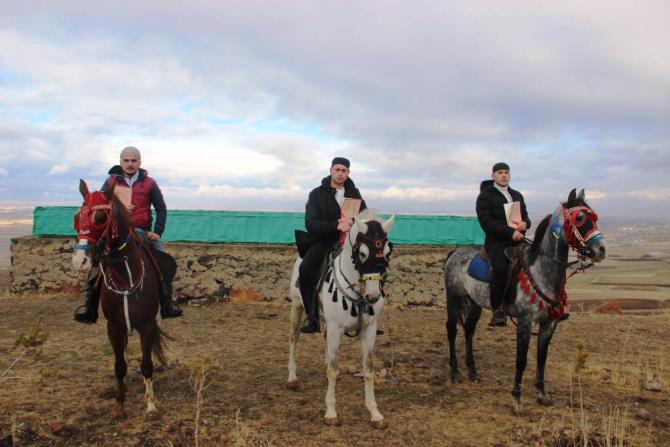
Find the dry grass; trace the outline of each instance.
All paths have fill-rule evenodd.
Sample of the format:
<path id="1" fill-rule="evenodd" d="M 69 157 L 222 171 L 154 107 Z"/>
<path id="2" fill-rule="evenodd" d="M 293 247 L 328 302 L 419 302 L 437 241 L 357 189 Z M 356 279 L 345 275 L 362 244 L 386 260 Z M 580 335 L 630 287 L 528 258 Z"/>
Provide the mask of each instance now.
<path id="1" fill-rule="evenodd" d="M 86 327 L 71 321 L 71 314 L 79 299 L 72 297 L 0 297 L 0 335 L 0 364 L 6 368 L 18 356 L 13 341 L 38 339 L 38 333 L 24 324 L 40 314 L 50 315 L 47 339 L 13 366 L 11 373 L 22 378 L 0 388 L 0 439 L 11 436 L 19 445 L 195 445 L 258 446 L 276 445 L 393 446 L 466 446 L 499 445 L 503 446 L 670 445 L 670 397 L 665 386 L 658 394 L 642 390 L 632 378 L 652 366 L 667 384 L 667 348 L 663 341 L 670 339 L 668 315 L 626 316 L 575 314 L 559 326 L 551 346 L 546 374 L 547 388 L 555 401 L 552 407 L 537 406 L 533 398 L 535 349 L 532 345 L 523 384 L 523 411 L 519 417 L 511 416 L 511 388 L 514 371 L 515 328 L 489 330 L 481 323 L 475 338 L 475 354 L 482 384 L 452 384 L 448 379 L 448 354 L 443 309 L 386 309 L 383 321 L 384 336 L 377 338 L 376 365 L 388 371 L 376 382 L 376 399 L 390 426 L 384 431 L 372 431 L 363 397 L 363 380 L 350 374 L 360 368 L 360 346 L 356 340 L 343 339 L 341 350 L 341 371 L 337 386 L 337 407 L 344 424 L 340 427 L 325 427 L 322 422 L 326 381 L 323 363 L 323 337 L 302 335 L 298 345 L 297 362 L 301 389 L 296 392 L 285 390 L 287 351 L 288 305 L 269 303 L 254 304 L 216 303 L 195 308 L 187 307 L 183 318 L 161 322 L 161 326 L 177 339 L 170 344 L 171 367 L 155 372 L 155 389 L 161 415 L 155 420 L 146 418 L 141 374 L 136 371 L 139 353 L 137 337 L 130 338 L 127 410 L 129 419 L 117 422 L 110 417 L 113 405 L 113 362 L 104 323 Z M 603 369 L 622 370 L 616 383 L 601 380 Z M 457 340 L 461 367 L 465 369 L 462 330 Z M 55 421 L 65 426 L 60 434 L 54 434 L 49 425 Z"/>

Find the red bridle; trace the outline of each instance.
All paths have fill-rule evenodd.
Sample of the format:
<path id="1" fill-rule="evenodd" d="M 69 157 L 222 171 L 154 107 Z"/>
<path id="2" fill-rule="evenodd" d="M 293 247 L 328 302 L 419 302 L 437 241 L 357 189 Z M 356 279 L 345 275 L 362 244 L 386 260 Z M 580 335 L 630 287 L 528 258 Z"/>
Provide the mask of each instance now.
<path id="1" fill-rule="evenodd" d="M 112 203 L 101 191 L 96 191 L 86 195 L 84 202 L 78 213 L 74 217 L 74 229 L 77 231 L 79 240 L 85 240 L 91 244 L 96 244 L 106 235 L 109 241 L 118 238 L 118 232 L 116 220 L 112 217 Z M 98 213 L 104 213 L 104 221 L 97 223 L 95 218 Z"/>

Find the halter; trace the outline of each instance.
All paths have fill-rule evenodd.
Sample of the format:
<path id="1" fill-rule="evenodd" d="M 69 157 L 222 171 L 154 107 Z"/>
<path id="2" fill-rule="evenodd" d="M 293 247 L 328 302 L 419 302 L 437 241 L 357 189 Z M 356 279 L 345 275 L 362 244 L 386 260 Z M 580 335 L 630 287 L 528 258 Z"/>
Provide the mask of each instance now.
<path id="1" fill-rule="evenodd" d="M 540 289 L 531 272 L 525 256 L 522 261 L 522 268 L 518 275 L 520 287 L 530 298 L 531 303 L 537 302 L 540 310 L 544 309 L 544 302 L 548 304 L 547 311 L 550 317 L 561 319 L 564 314 L 568 299 L 565 286 L 568 279 L 579 271 L 583 272 L 593 265 L 590 256 L 590 245 L 604 237 L 597 227 L 598 215 L 586 205 L 580 205 L 566 209 L 561 205 L 562 214 L 564 219 L 563 224 L 560 223 L 560 216 L 557 211 L 552 214 L 550 218 L 548 230 L 555 239 L 566 244 L 577 253 L 577 260 L 570 263 L 565 263 L 554 258 L 553 260 L 570 268 L 574 263 L 579 263 L 580 267 L 564 278 L 557 296 L 553 299 Z M 585 215 L 589 216 L 592 226 L 586 230 L 585 235 L 579 231 L 588 221 Z M 542 301 L 537 301 L 538 296 Z"/>
<path id="2" fill-rule="evenodd" d="M 347 301 L 351 304 L 351 316 L 358 318 L 357 326 L 354 334 L 346 333 L 344 334 L 351 337 L 357 336 L 361 332 L 363 314 L 367 312 L 370 316 L 374 315 L 373 303 L 369 303 L 362 294 L 362 290 L 366 281 L 379 281 L 380 296 L 384 297 L 383 284 L 386 278 L 386 270 L 389 262 L 383 252 L 387 242 L 392 252 L 392 246 L 386 235 L 382 238 L 372 238 L 359 231 L 353 243 L 351 237 L 351 230 L 347 234 L 346 241 L 352 249 L 352 259 L 355 270 L 360 274 L 357 282 L 352 284 L 346 276 L 340 273 L 347 285 L 341 283 L 335 271 L 335 258 L 339 259 L 339 271 L 342 272 L 342 264 L 341 250 L 331 254 L 328 264 L 328 268 L 323 283 L 330 284 L 328 292 L 332 294 L 333 303 L 338 301 L 338 292 L 342 299 L 343 310 L 350 310 Z M 366 261 L 361 264 L 359 255 L 361 244 L 365 244 L 370 250 L 370 255 Z M 370 271 L 377 267 L 378 271 Z"/>

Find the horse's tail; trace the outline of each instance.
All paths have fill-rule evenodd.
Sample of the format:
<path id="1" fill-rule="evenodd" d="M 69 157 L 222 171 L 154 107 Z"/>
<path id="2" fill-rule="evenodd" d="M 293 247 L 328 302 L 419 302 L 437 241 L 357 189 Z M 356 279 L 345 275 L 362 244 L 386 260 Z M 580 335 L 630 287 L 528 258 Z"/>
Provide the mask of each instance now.
<path id="1" fill-rule="evenodd" d="M 165 354 L 165 347 L 166 349 L 165 340 L 173 340 L 174 338 L 168 334 L 159 327 L 157 322 L 155 320 L 155 334 L 154 341 L 152 347 L 152 352 L 161 365 L 167 368 L 167 360 Z"/>

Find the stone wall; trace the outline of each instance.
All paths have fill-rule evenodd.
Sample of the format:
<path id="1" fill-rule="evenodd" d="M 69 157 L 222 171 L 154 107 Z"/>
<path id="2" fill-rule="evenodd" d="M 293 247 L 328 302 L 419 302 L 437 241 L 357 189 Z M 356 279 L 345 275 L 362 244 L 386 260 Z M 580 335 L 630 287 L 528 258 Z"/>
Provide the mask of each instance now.
<path id="1" fill-rule="evenodd" d="M 166 250 L 176 258 L 178 270 L 174 285 L 175 294 L 196 298 L 219 297 L 226 299 L 232 292 L 258 294 L 263 300 L 284 300 L 288 298 L 288 283 L 296 252 L 293 246 L 259 244 L 225 244 L 165 243 Z M 11 246 L 10 292 L 15 293 L 79 293 L 85 276 L 72 269 L 71 260 L 75 239 L 64 237 L 39 238 L 28 236 L 12 239 Z M 448 253 L 453 247 L 441 246 L 396 246 L 392 257 L 389 281 L 386 290 L 391 301 L 413 305 L 445 305 L 442 267 Z"/>

